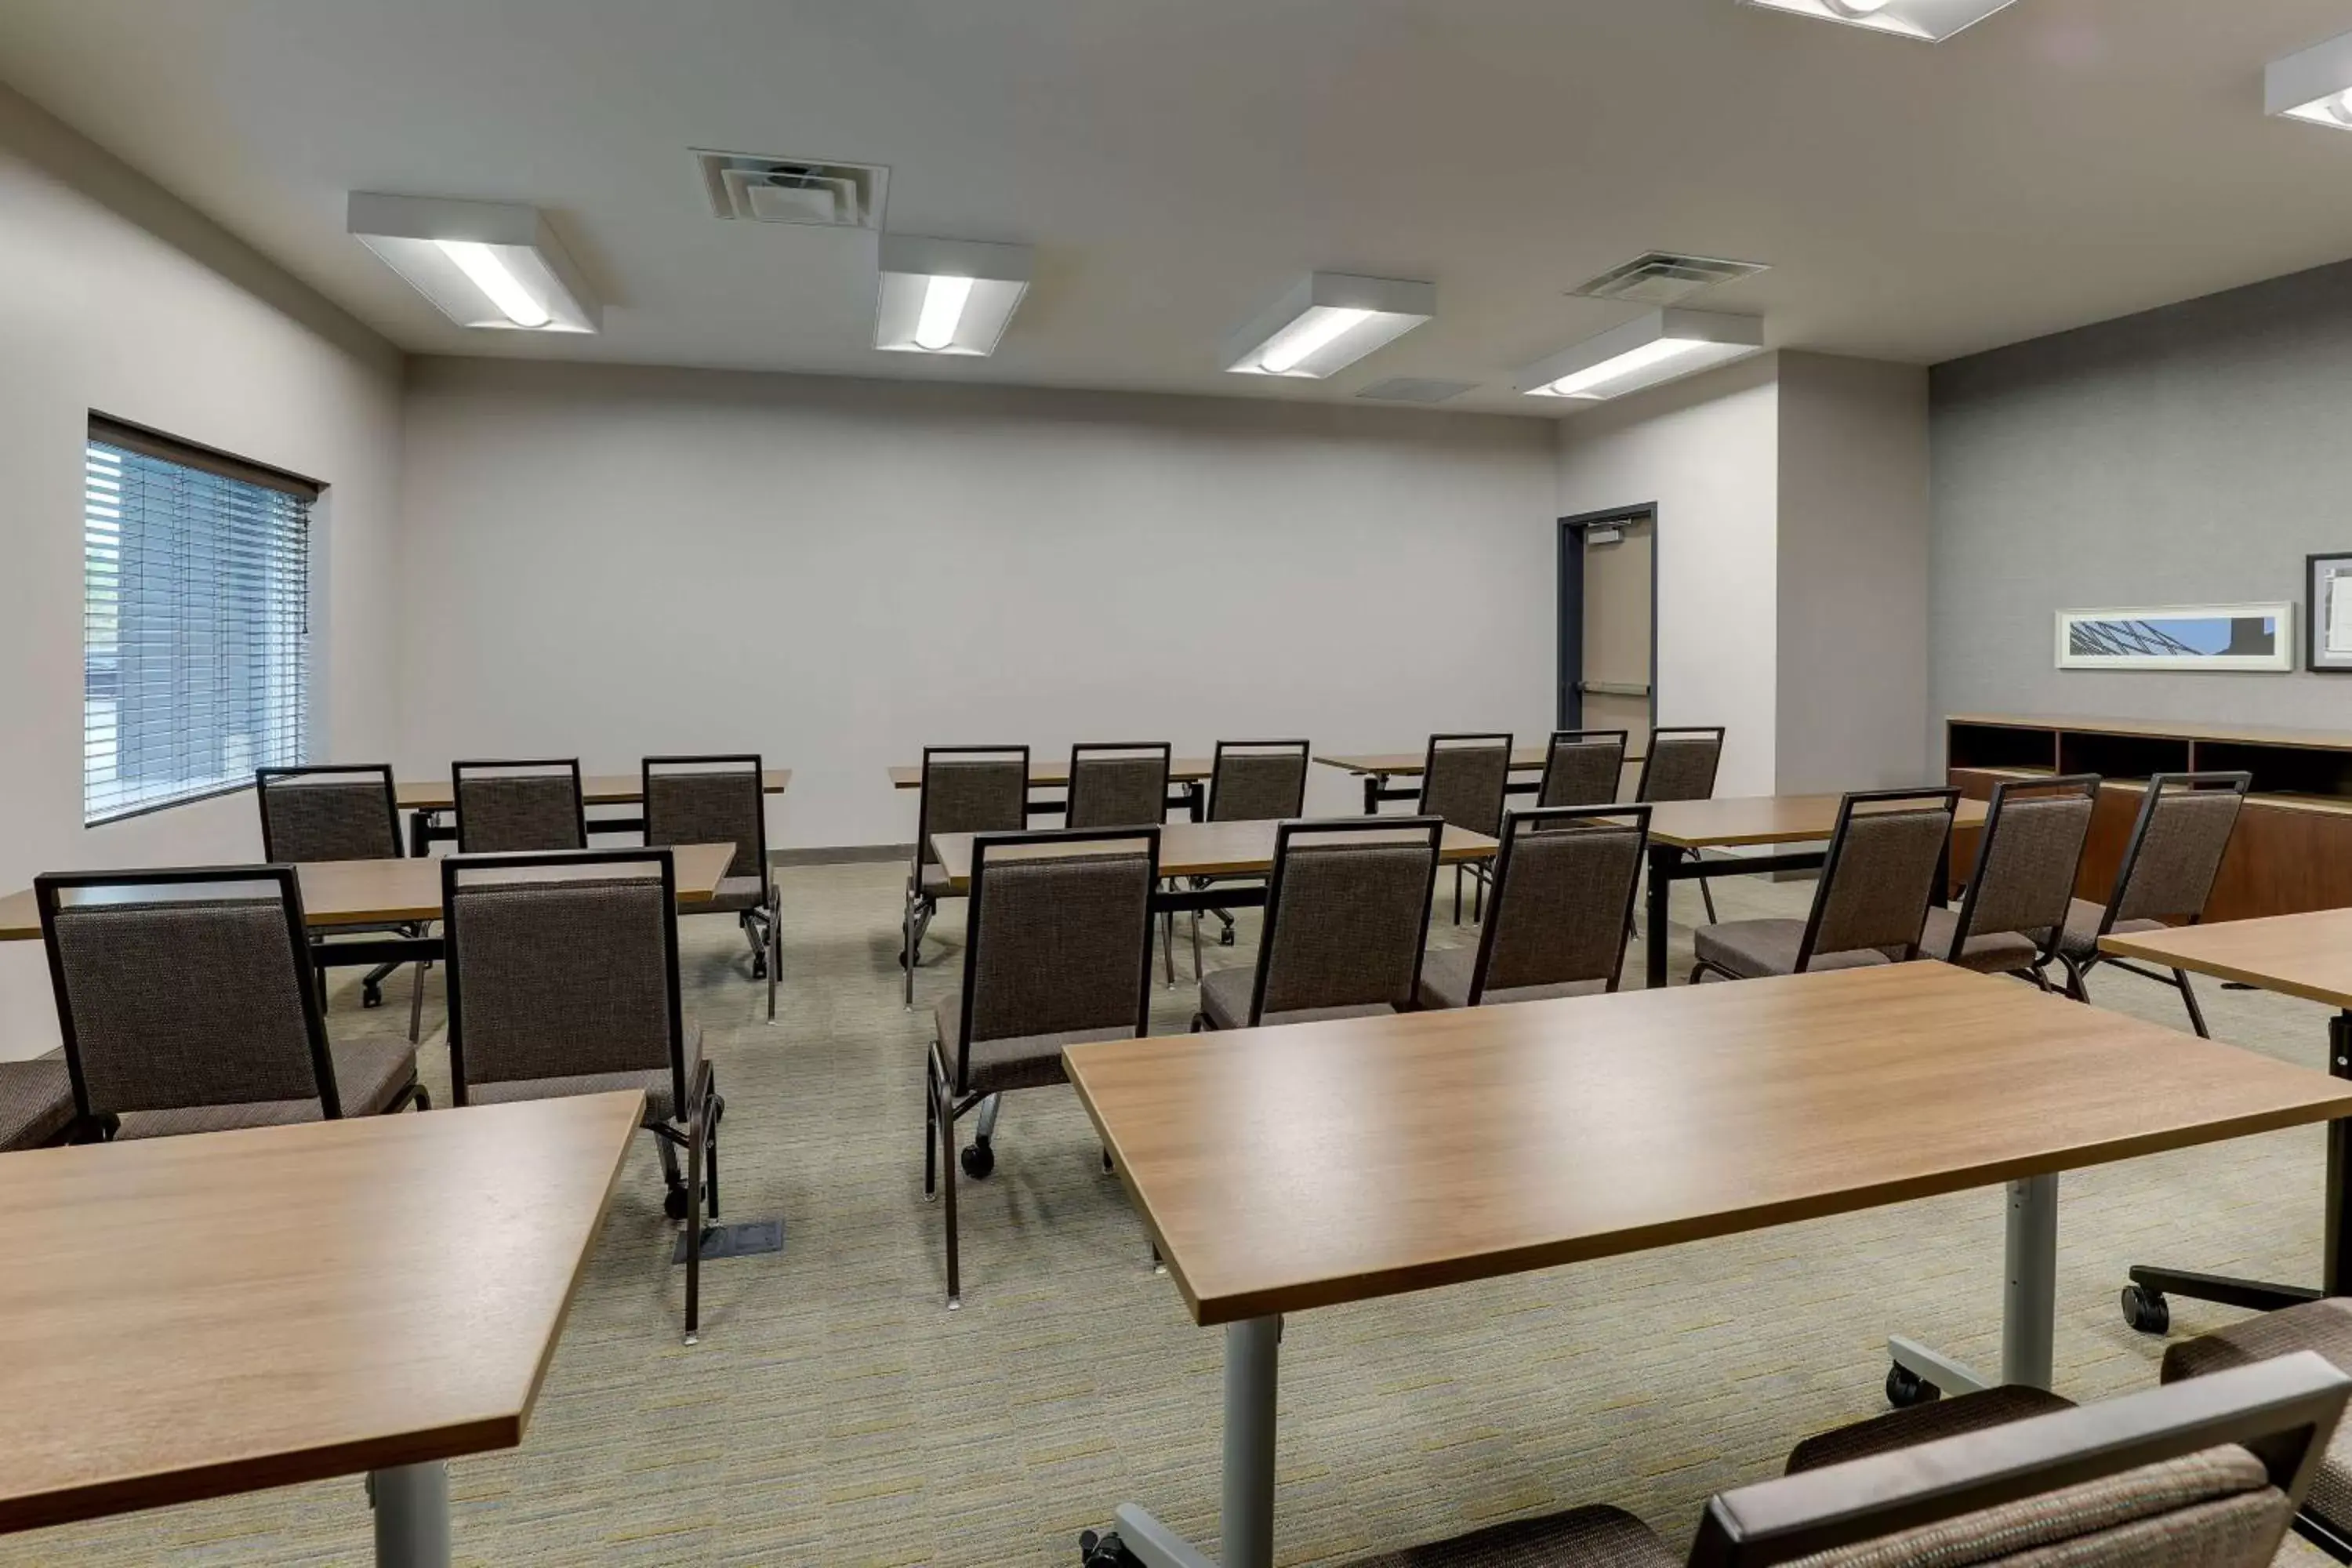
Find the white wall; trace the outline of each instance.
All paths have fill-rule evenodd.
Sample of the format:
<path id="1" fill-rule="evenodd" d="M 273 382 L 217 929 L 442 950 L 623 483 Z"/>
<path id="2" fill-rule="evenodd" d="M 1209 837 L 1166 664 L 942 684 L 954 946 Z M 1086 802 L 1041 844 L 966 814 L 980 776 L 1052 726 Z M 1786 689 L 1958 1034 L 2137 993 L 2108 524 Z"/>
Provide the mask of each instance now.
<path id="1" fill-rule="evenodd" d="M 1777 355 L 1765 355 L 1573 414 L 1561 422 L 1559 443 L 1559 510 L 1564 516 L 1654 501 L 1657 507 L 1657 712 L 1662 724 L 1724 724 L 1727 732 L 1717 789 L 1724 795 L 1771 794 L 1776 784 L 1777 503 L 1780 468 Z"/>
<path id="2" fill-rule="evenodd" d="M 16 96 L 0 89 L 0 211 L 7 215 L 0 251 L 0 889 L 22 888 L 42 869 L 257 858 L 258 835 L 250 795 L 236 794 L 93 829 L 81 826 L 81 473 L 87 417 L 93 409 L 329 481 L 319 519 L 320 566 L 314 588 L 320 754 L 382 755 L 392 742 L 400 365 L 390 348 L 181 205 Z M 54 1005 L 37 943 L 0 944 L 0 1058 L 35 1055 L 55 1043 Z"/>
<path id="3" fill-rule="evenodd" d="M 411 365 L 404 462 L 404 763 L 438 771 L 455 755 L 580 754 L 588 768 L 633 769 L 646 750 L 753 749 L 798 773 L 771 832 L 785 847 L 910 841 L 913 804 L 882 774 L 930 742 L 1024 741 L 1048 755 L 1078 740 L 1164 739 L 1200 755 L 1218 738 L 1306 736 L 1324 750 L 1417 750 L 1433 729 L 1549 730 L 1554 648 L 1553 428 L 1538 419 L 718 373 L 430 360 Z M 1312 809 L 1359 809 L 1346 775 L 1316 768 Z"/>

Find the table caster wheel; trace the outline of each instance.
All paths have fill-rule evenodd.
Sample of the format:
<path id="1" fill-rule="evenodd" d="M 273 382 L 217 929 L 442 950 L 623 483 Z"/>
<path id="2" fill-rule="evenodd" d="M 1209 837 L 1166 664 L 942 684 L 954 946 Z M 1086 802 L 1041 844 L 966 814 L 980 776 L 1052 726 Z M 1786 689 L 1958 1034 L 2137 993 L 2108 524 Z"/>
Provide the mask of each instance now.
<path id="1" fill-rule="evenodd" d="M 1885 1384 L 1885 1394 L 1890 1405 L 1901 1410 L 1941 1398 L 1941 1390 L 1898 1363 L 1890 1366 Z"/>
<path id="2" fill-rule="evenodd" d="M 961 1164 L 966 1175 L 975 1180 L 984 1179 L 991 1174 L 994 1167 L 994 1158 L 992 1145 L 988 1142 L 976 1141 L 974 1144 L 965 1147 L 961 1153 Z"/>
<path id="3" fill-rule="evenodd" d="M 2133 1282 L 2124 1287 L 2120 1293 L 2120 1306 L 2125 1321 L 2133 1329 L 2143 1333 L 2157 1336 L 2168 1334 L 2169 1328 L 2168 1302 L 2162 1293 Z"/>
<path id="4" fill-rule="evenodd" d="M 364 1008 L 376 1008 L 381 1006 L 383 1000 L 380 985 L 363 983 L 362 1004 Z"/>

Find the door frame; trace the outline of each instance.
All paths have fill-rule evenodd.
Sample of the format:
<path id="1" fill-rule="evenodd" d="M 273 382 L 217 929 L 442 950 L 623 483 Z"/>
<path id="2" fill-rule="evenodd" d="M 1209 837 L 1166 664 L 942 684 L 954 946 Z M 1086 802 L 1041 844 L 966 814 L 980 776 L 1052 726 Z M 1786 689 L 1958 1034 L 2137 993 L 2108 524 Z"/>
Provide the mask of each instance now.
<path id="1" fill-rule="evenodd" d="M 1651 677 L 1649 702 L 1651 724 L 1654 729 L 1658 711 L 1658 593 L 1662 533 L 1657 503 L 1651 501 L 1559 517 L 1559 538 L 1556 727 L 1563 731 L 1581 728 L 1584 568 L 1587 531 L 1591 527 L 1647 521 L 1653 530 L 1653 554 L 1650 650 Z"/>

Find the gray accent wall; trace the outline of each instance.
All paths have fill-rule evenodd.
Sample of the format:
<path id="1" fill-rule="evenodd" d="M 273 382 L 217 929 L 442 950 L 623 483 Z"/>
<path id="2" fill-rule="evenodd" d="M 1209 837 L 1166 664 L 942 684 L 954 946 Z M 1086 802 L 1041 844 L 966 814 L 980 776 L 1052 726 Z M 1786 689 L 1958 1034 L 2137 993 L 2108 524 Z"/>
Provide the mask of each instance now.
<path id="1" fill-rule="evenodd" d="M 2352 550 L 2352 263 L 2343 263 L 1945 363 L 1932 371 L 1932 740 L 1940 756 L 1942 714 L 1976 710 L 2335 727 L 2352 721 L 2352 679 L 2300 670 L 2306 554 Z M 2063 672 L 2054 668 L 2054 613 L 2061 609 L 2292 599 L 2298 606 L 2296 673 Z"/>

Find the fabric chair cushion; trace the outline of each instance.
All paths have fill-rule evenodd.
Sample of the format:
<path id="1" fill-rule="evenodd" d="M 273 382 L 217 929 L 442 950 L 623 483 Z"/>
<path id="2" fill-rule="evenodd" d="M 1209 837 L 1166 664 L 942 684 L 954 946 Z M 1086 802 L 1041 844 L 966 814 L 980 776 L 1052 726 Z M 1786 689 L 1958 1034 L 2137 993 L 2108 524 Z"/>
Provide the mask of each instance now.
<path id="1" fill-rule="evenodd" d="M 711 899 L 704 904 L 685 906 L 685 912 L 734 912 L 765 907 L 767 885 L 762 878 L 754 876 L 726 876 L 718 883 Z"/>
<path id="2" fill-rule="evenodd" d="M 2341 1370 L 2352 1372 L 2352 1299 L 2332 1298 L 2252 1317 L 2211 1334 L 2170 1344 L 2162 1360 L 2161 1381 L 2167 1384 L 2242 1366 L 2305 1350 L 2315 1352 Z M 2308 1492 L 2306 1507 L 2339 1529 L 2352 1529 L 2352 1422 L 2339 1426 Z"/>
<path id="3" fill-rule="evenodd" d="M 961 1086 L 960 1092 L 983 1094 L 1048 1086 L 1066 1081 L 1060 1053 L 1065 1046 L 1137 1037 L 1132 1026 L 1075 1031 L 972 1042 L 970 1051 L 970 1079 Z M 935 1053 L 940 1074 L 947 1083 L 954 1084 L 961 1011 L 961 995 L 953 994 L 935 1003 Z"/>
<path id="4" fill-rule="evenodd" d="M 346 1118 L 380 1113 L 388 1108 L 416 1077 L 415 1047 L 396 1038 L 364 1038 L 331 1044 L 331 1048 L 342 1113 Z M 313 1098 L 197 1106 L 180 1109 L 121 1113 L 117 1140 L 131 1140 L 315 1121 L 322 1115 L 320 1100 Z"/>
<path id="5" fill-rule="evenodd" d="M 1795 919 L 1756 919 L 1699 926 L 1693 936 L 1697 958 L 1745 978 L 1793 973 L 1806 923 Z M 1892 961 L 1874 948 L 1842 953 L 1814 953 L 1808 969 L 1814 972 L 1883 964 Z"/>
<path id="6" fill-rule="evenodd" d="M 1962 967 L 1987 973 L 2032 971 L 2041 951 L 2031 938 L 2013 932 L 1993 932 L 1972 936 L 1957 962 Z M 1958 912 L 1953 910 L 1930 906 L 1919 947 L 1923 956 L 1946 961 L 1958 925 Z"/>
<path id="7" fill-rule="evenodd" d="M 677 1121 L 672 1072 L 666 1067 L 644 1071 L 625 1071 L 480 1083 L 467 1082 L 467 1100 L 471 1104 L 490 1104 L 637 1089 L 646 1095 L 645 1122 Z M 684 1024 L 685 1080 L 690 1093 L 700 1071 L 702 1038 L 699 1024 L 689 1017 Z"/>
<path id="8" fill-rule="evenodd" d="M 1475 962 L 1475 949 L 1455 948 L 1432 951 L 1424 955 L 1417 1005 L 1423 1009 L 1444 1009 L 1467 1006 L 1470 985 Z M 1488 990 L 1481 1000 L 1485 1005 L 1599 994 L 1606 991 L 1607 982 L 1595 980 Z"/>
<path id="9" fill-rule="evenodd" d="M 1349 1568 L 1678 1568 L 1683 1560 L 1638 1519 L 1615 1508 L 1593 1506 L 1534 1519 L 1509 1521 L 1444 1541 L 1354 1560 Z"/>
<path id="10" fill-rule="evenodd" d="M 2007 1385 L 1894 1411 L 1809 1437 L 1797 1445 L 1787 1459 L 1786 1473 L 1793 1474 L 1862 1458 L 2074 1407 L 2072 1400 L 2026 1385 Z"/>
<path id="11" fill-rule="evenodd" d="M 1216 1029 L 1236 1029 L 1249 1027 L 1248 1017 L 1255 971 L 1247 965 L 1213 971 L 1201 982 L 1201 1012 Z M 1261 1022 L 1264 1026 L 1391 1015 L 1396 1010 L 1385 1003 L 1323 1007 L 1312 1007 L 1266 1013 Z"/>
<path id="12" fill-rule="evenodd" d="M 2096 956 L 2100 923 L 2105 912 L 2105 905 L 2076 898 L 2070 902 L 2068 919 L 2060 942 L 2061 952 L 2078 962 Z M 2144 920 L 2118 920 L 2111 931 L 2116 934 L 2126 934 L 2163 929 L 2163 921 Z"/>
<path id="13" fill-rule="evenodd" d="M 59 1135 L 71 1124 L 75 1110 L 70 1079 L 61 1050 L 55 1050 L 32 1060 L 0 1062 L 0 1152 L 41 1146 Z"/>

